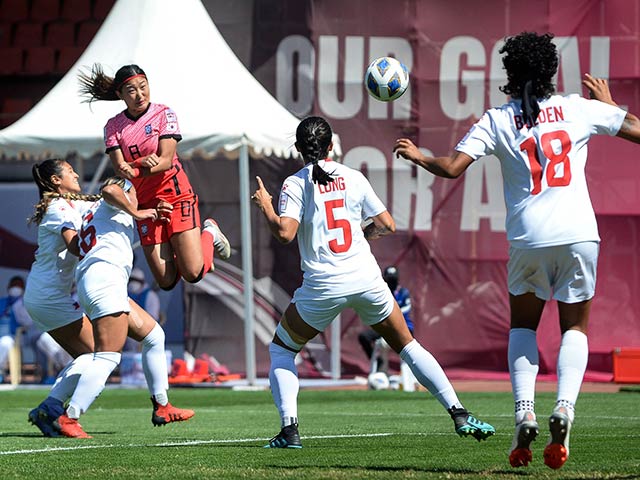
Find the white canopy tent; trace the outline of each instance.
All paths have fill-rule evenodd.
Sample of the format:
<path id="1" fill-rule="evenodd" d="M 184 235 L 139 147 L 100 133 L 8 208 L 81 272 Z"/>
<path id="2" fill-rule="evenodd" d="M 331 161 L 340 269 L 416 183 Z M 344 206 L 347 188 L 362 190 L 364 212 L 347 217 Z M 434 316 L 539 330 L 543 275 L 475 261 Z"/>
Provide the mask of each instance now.
<path id="1" fill-rule="evenodd" d="M 121 101 L 82 103 L 78 93 L 78 74 L 91 68 L 94 63 L 100 63 L 107 74 L 114 74 L 121 65 L 136 63 L 148 74 L 153 101 L 168 104 L 177 113 L 183 137 L 179 147 L 182 155 L 198 150 L 212 153 L 220 150 L 237 151 L 244 140 L 254 152 L 288 157 L 292 154 L 293 138 L 298 120 L 276 101 L 246 69 L 227 45 L 199 0 L 118 0 L 87 49 L 60 82 L 36 105 L 18 121 L 0 132 L 0 148 L 7 156 L 36 155 L 62 155 L 72 151 L 86 157 L 103 150 L 102 133 L 106 120 L 125 108 Z"/>
<path id="2" fill-rule="evenodd" d="M 209 156 L 222 150 L 239 157 L 242 264 L 244 275 L 245 339 L 247 378 L 251 384 L 255 381 L 255 349 L 253 331 L 253 279 L 251 249 L 249 171 L 249 153 L 287 157 L 291 156 L 298 120 L 276 101 L 241 63 L 223 39 L 200 0 L 118 0 L 93 40 L 76 63 L 56 86 L 22 118 L 0 132 L 0 152 L 10 157 L 63 157 L 72 152 L 86 158 L 104 150 L 102 132 L 107 119 L 125 108 L 121 101 L 84 103 L 78 93 L 78 74 L 89 70 L 94 63 L 100 63 L 107 74 L 114 74 L 120 66 L 135 63 L 144 69 L 149 79 L 152 100 L 169 105 L 177 114 L 183 139 L 177 147 L 182 158 L 196 152 Z M 97 181 L 108 161 L 105 155 L 92 185 Z"/>

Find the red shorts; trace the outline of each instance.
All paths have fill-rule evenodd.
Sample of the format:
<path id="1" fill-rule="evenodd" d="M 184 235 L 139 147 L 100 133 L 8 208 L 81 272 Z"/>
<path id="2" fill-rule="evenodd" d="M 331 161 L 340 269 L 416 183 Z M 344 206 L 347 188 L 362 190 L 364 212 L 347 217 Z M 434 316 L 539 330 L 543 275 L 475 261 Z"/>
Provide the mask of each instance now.
<path id="1" fill-rule="evenodd" d="M 141 244 L 142 246 L 154 245 L 168 242 L 170 237 L 174 234 L 200 227 L 200 217 L 198 205 L 198 198 L 193 191 L 185 174 L 174 176 L 175 181 L 172 183 L 175 187 L 171 192 L 165 189 L 152 204 L 140 205 L 139 208 L 155 208 L 159 200 L 161 199 L 172 204 L 173 208 L 169 222 L 157 220 L 148 219 L 136 222 Z"/>

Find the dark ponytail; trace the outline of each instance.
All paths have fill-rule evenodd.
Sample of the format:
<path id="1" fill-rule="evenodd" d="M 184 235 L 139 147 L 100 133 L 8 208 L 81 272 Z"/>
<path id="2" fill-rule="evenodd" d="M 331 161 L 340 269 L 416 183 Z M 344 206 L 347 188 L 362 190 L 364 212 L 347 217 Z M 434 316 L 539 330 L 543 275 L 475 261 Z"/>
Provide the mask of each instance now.
<path id="1" fill-rule="evenodd" d="M 125 82 L 136 76 L 146 76 L 145 72 L 136 64 L 122 66 L 116 73 L 115 77 L 111 77 L 105 74 L 101 65 L 96 63 L 89 74 L 81 73 L 78 77 L 80 85 L 80 95 L 86 97 L 85 102 L 91 102 L 95 100 L 103 100 L 110 101 L 119 100 L 117 93 Z"/>
<path id="2" fill-rule="evenodd" d="M 523 116 L 525 122 L 532 127 L 535 126 L 540 110 L 538 99 L 535 93 L 534 84 L 533 80 L 528 80 L 524 85 L 521 105 Z"/>
<path id="3" fill-rule="evenodd" d="M 314 116 L 308 117 L 301 121 L 296 131 L 296 145 L 302 156 L 306 164 L 313 163 L 312 177 L 312 181 L 317 184 L 326 185 L 334 180 L 330 173 L 326 172 L 323 168 L 318 165 L 318 162 L 327 158 L 332 139 L 332 131 L 330 126 L 324 118 Z"/>

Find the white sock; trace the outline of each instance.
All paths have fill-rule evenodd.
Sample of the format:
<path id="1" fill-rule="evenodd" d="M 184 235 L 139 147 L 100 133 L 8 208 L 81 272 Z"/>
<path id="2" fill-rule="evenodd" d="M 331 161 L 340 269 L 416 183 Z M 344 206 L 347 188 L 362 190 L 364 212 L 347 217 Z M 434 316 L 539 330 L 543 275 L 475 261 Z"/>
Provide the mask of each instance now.
<path id="1" fill-rule="evenodd" d="M 67 409 L 67 415 L 71 418 L 79 418 L 81 414 L 85 413 L 93 402 L 100 394 L 104 388 L 107 380 L 112 371 L 119 365 L 122 355 L 118 352 L 96 352 L 93 357 L 93 361 L 88 365 L 80 377 L 78 384 L 74 392 Z"/>
<path id="2" fill-rule="evenodd" d="M 157 324 L 142 341 L 142 366 L 150 394 L 154 397 L 157 402 L 162 405 L 166 405 L 168 401 L 167 391 L 169 386 L 168 381 L 167 361 L 165 351 L 165 335 L 161 326 Z"/>
<path id="3" fill-rule="evenodd" d="M 58 375 L 53 386 L 52 387 L 49 396 L 54 398 L 64 403 L 73 395 L 80 377 L 84 370 L 93 361 L 94 353 L 88 353 L 79 356 L 71 361 Z"/>
<path id="4" fill-rule="evenodd" d="M 425 349 L 414 339 L 403 348 L 399 355 L 406 363 L 410 368 L 416 378 L 447 410 L 453 407 L 463 408 L 451 384 L 442 368 L 432 354 Z"/>
<path id="5" fill-rule="evenodd" d="M 299 386 L 298 373 L 295 364 L 295 359 L 296 353 L 280 346 L 272 342 L 269 347 L 271 362 L 269 377 L 272 395 L 281 417 L 283 427 L 292 422 L 292 418 L 297 420 L 297 397 L 299 390 Z"/>
<path id="6" fill-rule="evenodd" d="M 578 396 L 588 361 L 588 339 L 585 334 L 577 330 L 568 330 L 562 336 L 557 363 L 558 386 L 557 399 L 557 405 L 567 407 L 571 421 L 573 421 L 575 404 Z"/>
<path id="7" fill-rule="evenodd" d="M 523 328 L 512 328 L 510 331 L 508 349 L 508 358 L 509 368 L 515 405 L 515 418 L 516 424 L 522 422 L 526 411 L 534 412 L 535 389 L 536 379 L 539 368 L 539 357 L 536 334 L 534 330 Z"/>

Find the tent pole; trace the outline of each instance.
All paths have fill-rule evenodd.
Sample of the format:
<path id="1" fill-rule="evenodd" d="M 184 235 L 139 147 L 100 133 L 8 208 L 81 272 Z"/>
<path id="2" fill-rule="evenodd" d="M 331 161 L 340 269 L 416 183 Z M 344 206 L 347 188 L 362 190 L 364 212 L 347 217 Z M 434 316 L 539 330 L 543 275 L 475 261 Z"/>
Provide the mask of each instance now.
<path id="1" fill-rule="evenodd" d="M 337 380 L 341 378 L 341 364 L 340 360 L 341 344 L 341 315 L 338 315 L 333 321 L 331 325 L 331 349 L 330 354 L 331 376 L 332 379 Z"/>
<path id="2" fill-rule="evenodd" d="M 241 231 L 242 265 L 243 274 L 244 294 L 245 348 L 246 378 L 250 386 L 256 383 L 256 367 L 254 323 L 253 280 L 252 261 L 251 228 L 249 181 L 249 159 L 247 138 L 243 137 L 240 152 L 239 163 Z"/>

